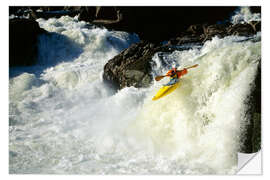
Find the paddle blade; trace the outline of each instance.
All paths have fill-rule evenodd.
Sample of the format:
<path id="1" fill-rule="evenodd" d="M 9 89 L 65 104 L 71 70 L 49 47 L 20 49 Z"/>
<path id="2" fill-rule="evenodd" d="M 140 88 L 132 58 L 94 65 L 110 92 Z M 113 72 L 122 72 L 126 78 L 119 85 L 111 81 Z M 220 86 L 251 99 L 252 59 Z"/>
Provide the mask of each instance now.
<path id="1" fill-rule="evenodd" d="M 185 68 L 187 69 L 194 68 L 198 66 L 198 64 L 195 64 L 195 65 Z"/>
<path id="2" fill-rule="evenodd" d="M 165 77 L 166 76 L 158 76 L 154 78 L 156 79 L 154 80 L 159 81 Z"/>

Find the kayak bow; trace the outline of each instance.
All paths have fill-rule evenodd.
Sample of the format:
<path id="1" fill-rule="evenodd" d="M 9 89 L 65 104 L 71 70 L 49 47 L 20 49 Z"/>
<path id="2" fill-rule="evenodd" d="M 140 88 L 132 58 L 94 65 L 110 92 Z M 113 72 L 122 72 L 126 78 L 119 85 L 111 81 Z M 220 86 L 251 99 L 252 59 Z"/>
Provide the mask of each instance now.
<path id="1" fill-rule="evenodd" d="M 177 88 L 180 86 L 180 82 L 178 82 L 174 84 L 169 86 L 164 86 L 161 88 L 159 90 L 156 94 L 152 99 L 152 100 L 156 100 L 161 98 L 171 93 Z"/>

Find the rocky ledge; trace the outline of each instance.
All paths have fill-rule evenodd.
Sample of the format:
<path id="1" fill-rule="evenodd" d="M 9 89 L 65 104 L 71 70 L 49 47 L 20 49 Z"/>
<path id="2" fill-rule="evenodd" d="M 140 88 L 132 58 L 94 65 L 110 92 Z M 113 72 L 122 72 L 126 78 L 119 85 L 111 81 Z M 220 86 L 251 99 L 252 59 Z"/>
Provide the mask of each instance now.
<path id="1" fill-rule="evenodd" d="M 217 36 L 221 38 L 229 35 L 252 36 L 262 29 L 260 29 L 260 22 L 251 22 L 251 23 L 231 25 L 233 24 L 214 24 L 210 25 L 202 24 L 197 24 L 189 26 L 186 30 L 179 33 L 179 36 L 170 39 L 167 44 L 163 45 L 160 43 L 153 43 L 146 41 L 142 41 L 136 44 L 134 44 L 110 60 L 108 62 L 104 67 L 104 72 L 103 77 L 106 82 L 108 82 L 118 89 L 121 89 L 125 87 L 133 86 L 138 88 L 143 87 L 147 87 L 151 84 L 152 80 L 151 74 L 151 60 L 153 56 L 156 52 L 171 52 L 176 49 L 176 45 L 177 46 L 194 43 L 202 45 L 205 41 L 209 40 L 214 37 Z"/>
<path id="2" fill-rule="evenodd" d="M 38 50 L 37 45 L 38 36 L 43 33 L 47 33 L 44 29 L 40 28 L 38 23 L 36 21 L 28 19 L 10 19 L 9 22 L 9 65 L 10 67 L 15 66 L 25 66 L 32 65 L 36 63 Z"/>

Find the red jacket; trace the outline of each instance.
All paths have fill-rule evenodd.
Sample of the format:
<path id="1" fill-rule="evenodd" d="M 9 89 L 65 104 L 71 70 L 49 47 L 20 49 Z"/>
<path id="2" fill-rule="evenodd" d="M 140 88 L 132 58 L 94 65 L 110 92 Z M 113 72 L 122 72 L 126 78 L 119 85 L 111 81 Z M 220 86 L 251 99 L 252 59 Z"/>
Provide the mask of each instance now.
<path id="1" fill-rule="evenodd" d="M 184 68 L 183 70 L 178 70 L 176 71 L 177 77 L 178 78 L 179 78 L 184 75 L 187 74 L 188 70 L 187 72 L 187 69 Z M 171 70 L 167 72 L 166 76 L 173 77 L 175 76 L 175 74 L 173 70 Z"/>

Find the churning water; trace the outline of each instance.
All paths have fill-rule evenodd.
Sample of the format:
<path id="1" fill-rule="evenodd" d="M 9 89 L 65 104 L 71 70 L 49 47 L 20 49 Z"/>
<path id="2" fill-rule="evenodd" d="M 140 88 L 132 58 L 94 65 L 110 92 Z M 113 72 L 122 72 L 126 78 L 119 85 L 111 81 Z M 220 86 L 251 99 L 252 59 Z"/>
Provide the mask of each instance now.
<path id="1" fill-rule="evenodd" d="M 107 87 L 102 80 L 102 74 L 103 68 L 107 61 L 140 39 L 135 35 L 98 28 L 65 16 L 58 19 L 53 18 L 48 20 L 38 19 L 40 26 L 51 33 L 47 35 L 42 35 L 39 39 L 39 56 L 37 65 L 30 67 L 10 68 L 9 97 L 9 173 L 20 173 L 81 174 L 232 174 L 236 172 L 237 164 L 237 152 L 241 143 L 241 129 L 245 123 L 245 112 L 246 108 L 245 99 L 251 91 L 261 55 L 261 41 L 243 41 L 245 37 L 230 36 L 222 39 L 216 38 L 205 43 L 202 47 L 184 51 L 175 51 L 171 54 L 160 57 L 158 52 L 153 58 L 153 75 L 165 73 L 169 67 L 165 64 L 176 64 L 184 67 L 198 63 L 198 67 L 190 70 L 181 80 L 181 86 L 171 94 L 157 101 L 150 100 L 159 88 L 169 80 L 165 78 L 159 82 L 155 82 L 148 88 L 137 89 L 133 87 L 128 87 L 116 92 Z M 260 33 L 253 38 L 260 38 Z"/>

